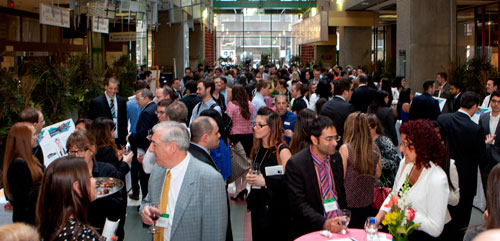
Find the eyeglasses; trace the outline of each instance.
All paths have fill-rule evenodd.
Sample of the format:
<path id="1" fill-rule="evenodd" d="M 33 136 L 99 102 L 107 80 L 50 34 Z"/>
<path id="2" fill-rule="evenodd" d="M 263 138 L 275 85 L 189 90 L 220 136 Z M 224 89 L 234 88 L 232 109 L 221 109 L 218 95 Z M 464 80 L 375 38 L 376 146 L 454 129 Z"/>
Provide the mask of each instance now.
<path id="1" fill-rule="evenodd" d="M 337 136 L 330 136 L 323 138 L 322 136 L 322 139 L 326 140 L 328 142 L 332 142 L 334 139 L 337 143 L 338 142 L 342 139 L 340 135 L 335 135 Z"/>
<path id="2" fill-rule="evenodd" d="M 73 150 L 69 150 L 69 155 L 73 156 L 81 154 L 83 154 L 86 150 L 87 152 L 88 148 L 84 148 L 84 149 Z"/>
<path id="3" fill-rule="evenodd" d="M 155 114 L 162 114 L 162 115 L 166 113 L 166 111 L 155 111 Z"/>
<path id="4" fill-rule="evenodd" d="M 500 101 L 496 100 L 491 100 L 491 104 L 500 104 Z"/>
<path id="5" fill-rule="evenodd" d="M 266 124 L 254 123 L 253 126 L 253 128 L 258 127 L 258 128 L 262 128 L 266 126 L 268 126 L 268 124 Z"/>

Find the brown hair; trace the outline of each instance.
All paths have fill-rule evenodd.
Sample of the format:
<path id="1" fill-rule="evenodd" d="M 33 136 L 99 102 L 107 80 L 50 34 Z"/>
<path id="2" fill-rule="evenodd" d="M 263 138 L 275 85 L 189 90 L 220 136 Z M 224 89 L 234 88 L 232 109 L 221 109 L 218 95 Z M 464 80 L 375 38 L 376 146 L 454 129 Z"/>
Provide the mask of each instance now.
<path id="1" fill-rule="evenodd" d="M 15 223 L 6 225 L 0 227 L 0 237 L 2 237 L 2 241 L 40 241 L 40 237 L 38 233 L 32 226 L 22 223 Z"/>
<path id="2" fill-rule="evenodd" d="M 488 229 L 493 229 L 500 228 L 500 197 L 498 193 L 500 189 L 500 164 L 496 164 L 492 169 L 489 174 L 488 178 L 487 189 L 487 199 L 488 219 L 486 223 Z"/>
<path id="3" fill-rule="evenodd" d="M 36 223 L 43 240 L 49 241 L 54 240 L 70 219 L 70 217 L 74 219 L 76 223 L 73 238 L 82 234 L 83 226 L 88 224 L 87 216 L 89 207 L 91 202 L 90 185 L 91 178 L 87 164 L 82 158 L 68 156 L 57 159 L 49 165 L 43 178 L 38 200 L 37 205 Z M 77 181 L 80 194 L 75 191 L 73 185 Z"/>
<path id="4" fill-rule="evenodd" d="M 33 134 L 30 127 L 34 128 L 32 124 L 27 122 L 18 122 L 11 127 L 8 133 L 5 150 L 4 160 L 3 167 L 3 182 L 5 193 L 8 198 L 12 200 L 12 197 L 8 182 L 7 175 L 9 167 L 13 160 L 17 159 L 21 159 L 25 161 L 29 169 L 31 176 L 33 184 L 38 184 L 41 179 L 43 174 L 42 167 L 40 163 L 37 158 L 32 155 L 32 151 L 31 140 Z"/>
<path id="5" fill-rule="evenodd" d="M 114 123 L 113 120 L 107 118 L 99 117 L 93 122 L 89 134 L 94 138 L 95 142 L 96 148 L 112 147 L 115 152 L 115 153 L 118 158 L 118 150 L 117 146 L 114 141 L 114 139 L 111 135 L 111 133 L 114 127 Z"/>
<path id="6" fill-rule="evenodd" d="M 366 115 L 368 122 L 370 128 L 375 128 L 376 133 L 380 135 L 382 135 L 384 134 L 382 125 L 381 124 L 376 115 L 372 113 L 368 114 L 366 114 Z"/>
<path id="7" fill-rule="evenodd" d="M 241 114 L 245 119 L 250 120 L 251 116 L 251 115 L 248 102 L 249 102 L 249 97 L 247 93 L 245 88 L 241 85 L 237 84 L 233 86 L 232 91 L 232 102 L 240 107 L 240 110 Z"/>
<path id="8" fill-rule="evenodd" d="M 373 175 L 374 168 L 377 163 L 377 159 L 378 157 L 374 150 L 373 142 L 370 135 L 368 121 L 366 115 L 360 112 L 354 112 L 348 116 L 344 125 L 344 136 L 345 144 L 349 144 L 350 148 L 352 152 L 352 160 L 354 164 L 354 169 L 362 175 Z"/>
<path id="9" fill-rule="evenodd" d="M 69 151 L 71 147 L 76 147 L 80 149 L 90 149 L 95 155 L 95 147 L 93 138 L 90 138 L 85 131 L 77 130 L 75 130 L 68 138 L 67 142 L 66 143 L 66 149 Z"/>
<path id="10" fill-rule="evenodd" d="M 270 82 L 266 80 L 262 80 L 258 81 L 255 87 L 257 90 L 257 92 L 260 92 L 261 89 L 266 87 L 271 84 L 270 83 Z"/>
<path id="11" fill-rule="evenodd" d="M 24 109 L 19 115 L 19 121 L 22 122 L 37 123 L 39 120 L 39 113 L 41 113 L 41 112 L 38 108 L 31 107 Z"/>
<path id="12" fill-rule="evenodd" d="M 270 135 L 267 143 L 270 148 L 276 150 L 278 164 L 281 164 L 279 157 L 279 147 L 285 143 L 283 139 L 283 129 L 282 125 L 281 118 L 278 114 L 267 107 L 262 107 L 258 110 L 257 114 L 265 117 L 267 123 L 270 129 Z M 254 142 L 253 146 L 251 150 L 250 158 L 253 160 L 258 151 L 263 141 L 254 137 Z"/>
<path id="13" fill-rule="evenodd" d="M 312 110 L 305 108 L 298 113 L 293 135 L 290 144 L 290 150 L 293 156 L 304 148 L 308 146 L 310 139 L 309 127 L 313 121 L 316 117 L 316 114 Z"/>

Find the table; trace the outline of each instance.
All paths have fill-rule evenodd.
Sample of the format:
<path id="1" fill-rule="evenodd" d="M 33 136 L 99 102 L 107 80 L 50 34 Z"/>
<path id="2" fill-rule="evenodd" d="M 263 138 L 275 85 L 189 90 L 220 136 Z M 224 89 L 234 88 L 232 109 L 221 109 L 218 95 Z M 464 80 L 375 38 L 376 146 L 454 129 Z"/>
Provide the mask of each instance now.
<path id="1" fill-rule="evenodd" d="M 295 241 L 319 241 L 340 240 L 353 240 L 348 238 L 353 237 L 355 241 L 366 241 L 366 234 L 365 230 L 361 229 L 348 228 L 349 232 L 349 233 L 344 235 L 339 233 L 331 233 L 333 234 L 332 238 L 329 238 L 324 236 L 320 234 L 322 231 L 318 231 L 307 234 L 304 235 L 296 239 Z M 392 240 L 392 236 L 389 234 L 381 232 L 378 232 L 378 235 L 383 237 L 385 235 L 386 239 L 384 240 L 383 238 L 379 238 L 380 241 L 391 240 Z"/>

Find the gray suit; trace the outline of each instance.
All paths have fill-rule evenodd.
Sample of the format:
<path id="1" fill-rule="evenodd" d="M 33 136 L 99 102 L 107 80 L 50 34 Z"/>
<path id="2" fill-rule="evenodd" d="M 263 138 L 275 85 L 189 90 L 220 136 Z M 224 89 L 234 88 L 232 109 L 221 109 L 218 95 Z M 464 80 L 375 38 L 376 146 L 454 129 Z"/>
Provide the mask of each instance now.
<path id="1" fill-rule="evenodd" d="M 490 160 L 490 163 L 491 167 L 495 164 L 500 162 L 500 126 L 499 124 L 494 132 L 496 136 L 494 139 L 494 144 L 486 144 L 486 147 L 487 153 L 489 157 L 492 161 L 494 161 L 492 164 Z M 485 135 L 486 135 L 491 133 L 490 128 L 490 112 L 486 112 L 486 113 L 481 114 L 479 122 L 480 127 L 483 129 Z"/>
<path id="2" fill-rule="evenodd" d="M 210 166 L 189 155 L 190 160 L 181 186 L 181 190 L 176 203 L 171 231 L 171 236 L 170 240 L 189 241 L 189 240 L 196 241 L 206 240 L 211 241 L 220 241 L 225 240 L 228 220 L 227 205 L 225 186 L 221 175 Z M 150 205 L 151 202 L 160 202 L 164 179 L 167 169 L 156 164 L 154 165 L 149 181 L 149 193 L 143 201 L 141 207 L 141 214 L 144 207 Z"/>

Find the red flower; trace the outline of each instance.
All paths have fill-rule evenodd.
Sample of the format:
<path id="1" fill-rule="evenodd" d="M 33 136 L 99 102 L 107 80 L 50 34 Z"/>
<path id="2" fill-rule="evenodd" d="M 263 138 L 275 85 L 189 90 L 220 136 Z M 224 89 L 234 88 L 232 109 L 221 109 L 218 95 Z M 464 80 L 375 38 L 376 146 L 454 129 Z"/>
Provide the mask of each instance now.
<path id="1" fill-rule="evenodd" d="M 398 196 L 393 194 L 393 195 L 389 202 L 385 205 L 383 206 L 387 208 L 388 208 L 398 204 L 399 197 Z"/>
<path id="2" fill-rule="evenodd" d="M 415 217 L 415 211 L 411 208 L 409 208 L 407 212 L 407 216 L 409 221 L 413 221 Z"/>

